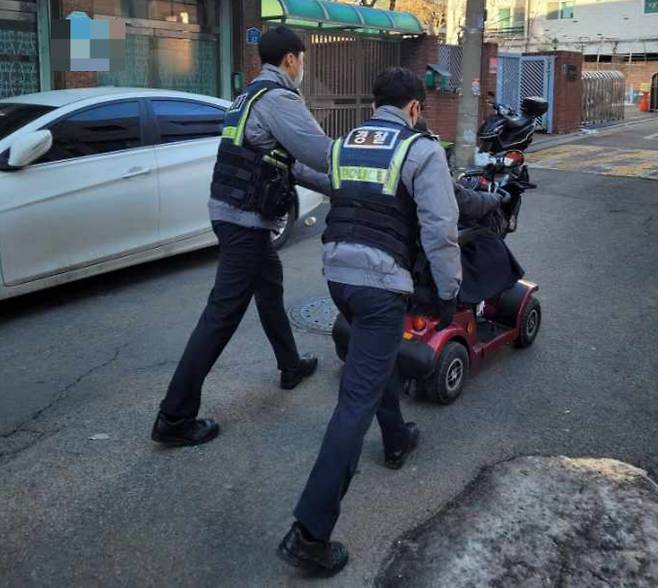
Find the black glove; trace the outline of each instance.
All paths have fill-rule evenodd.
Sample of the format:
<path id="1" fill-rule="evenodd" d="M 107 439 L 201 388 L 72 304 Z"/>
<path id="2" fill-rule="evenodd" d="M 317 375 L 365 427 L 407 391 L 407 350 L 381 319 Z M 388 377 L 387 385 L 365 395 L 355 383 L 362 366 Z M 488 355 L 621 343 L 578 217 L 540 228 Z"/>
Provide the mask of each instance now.
<path id="1" fill-rule="evenodd" d="M 440 315 L 440 321 L 436 326 L 436 330 L 439 331 L 447 327 L 452 323 L 456 309 L 456 297 L 449 300 L 438 299 L 438 307 Z"/>

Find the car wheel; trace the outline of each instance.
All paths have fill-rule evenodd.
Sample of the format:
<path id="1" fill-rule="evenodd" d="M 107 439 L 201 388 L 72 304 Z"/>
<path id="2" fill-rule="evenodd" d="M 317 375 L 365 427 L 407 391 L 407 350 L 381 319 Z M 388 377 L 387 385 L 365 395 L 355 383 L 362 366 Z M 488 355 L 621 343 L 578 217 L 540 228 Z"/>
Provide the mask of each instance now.
<path id="1" fill-rule="evenodd" d="M 278 220 L 276 229 L 272 231 L 272 242 L 275 249 L 280 249 L 288 240 L 293 229 L 296 219 L 296 208 L 293 206 L 288 213 Z"/>
<path id="2" fill-rule="evenodd" d="M 519 348 L 527 348 L 533 343 L 539 331 L 541 323 L 541 307 L 539 301 L 533 297 L 528 302 L 521 318 L 518 338 L 514 342 L 515 346 Z"/>
<path id="3" fill-rule="evenodd" d="M 462 344 L 451 340 L 446 346 L 436 361 L 435 370 L 423 387 L 425 397 L 431 401 L 445 405 L 451 404 L 461 395 L 467 378 L 469 365 L 469 357 L 467 349 Z"/>

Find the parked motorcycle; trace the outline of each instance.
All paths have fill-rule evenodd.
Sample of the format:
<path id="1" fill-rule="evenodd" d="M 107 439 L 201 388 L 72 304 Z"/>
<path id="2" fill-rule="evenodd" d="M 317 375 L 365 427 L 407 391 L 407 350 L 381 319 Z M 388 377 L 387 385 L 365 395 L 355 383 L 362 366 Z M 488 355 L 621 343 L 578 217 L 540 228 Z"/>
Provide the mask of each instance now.
<path id="1" fill-rule="evenodd" d="M 522 195 L 525 190 L 537 188 L 530 180 L 523 151 L 529 146 L 539 125 L 538 119 L 548 111 L 548 102 L 540 97 L 528 97 L 522 100 L 520 113 L 515 112 L 511 107 L 492 101 L 488 101 L 494 111 L 483 123 L 478 132 L 479 149 L 475 159 L 479 166 L 467 170 L 459 176 L 458 183 L 467 188 L 502 193 L 501 213 L 489 227 L 503 237 L 516 230 Z"/>

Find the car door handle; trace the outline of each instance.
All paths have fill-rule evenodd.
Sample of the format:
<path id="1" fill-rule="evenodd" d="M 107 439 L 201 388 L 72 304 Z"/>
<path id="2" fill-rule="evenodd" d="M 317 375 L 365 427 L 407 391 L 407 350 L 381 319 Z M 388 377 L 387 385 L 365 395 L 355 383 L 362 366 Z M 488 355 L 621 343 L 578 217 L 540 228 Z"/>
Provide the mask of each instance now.
<path id="1" fill-rule="evenodd" d="M 151 172 L 151 168 L 137 167 L 133 167 L 124 174 L 122 176 L 123 179 L 127 179 L 138 176 L 147 174 Z"/>

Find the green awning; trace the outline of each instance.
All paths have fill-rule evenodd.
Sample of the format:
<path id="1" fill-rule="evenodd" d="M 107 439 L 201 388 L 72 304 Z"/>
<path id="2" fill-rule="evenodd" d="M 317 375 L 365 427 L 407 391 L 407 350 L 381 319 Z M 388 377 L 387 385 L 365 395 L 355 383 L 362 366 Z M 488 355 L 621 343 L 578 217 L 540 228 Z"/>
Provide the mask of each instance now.
<path id="1" fill-rule="evenodd" d="M 293 26 L 328 29 L 347 29 L 373 33 L 382 31 L 407 35 L 417 35 L 423 33 L 422 25 L 415 15 L 405 12 L 389 11 L 324 0 L 261 0 L 261 15 L 263 19 L 285 22 Z"/>

